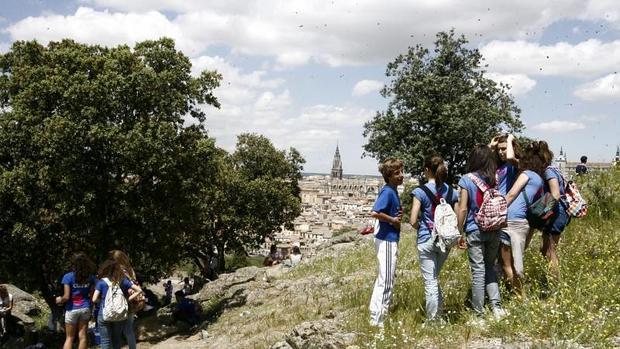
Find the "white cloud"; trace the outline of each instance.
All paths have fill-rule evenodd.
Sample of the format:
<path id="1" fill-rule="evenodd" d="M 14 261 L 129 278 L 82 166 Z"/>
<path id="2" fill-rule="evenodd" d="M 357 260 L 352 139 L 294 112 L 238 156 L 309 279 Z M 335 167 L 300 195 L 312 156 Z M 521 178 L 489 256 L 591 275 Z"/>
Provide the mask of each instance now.
<path id="1" fill-rule="evenodd" d="M 490 79 L 494 80 L 495 82 L 508 84 L 510 87 L 510 91 L 514 96 L 518 96 L 523 95 L 532 90 L 536 85 L 536 81 L 523 74 L 508 74 L 490 73 L 486 73 L 485 76 Z"/>
<path id="2" fill-rule="evenodd" d="M 578 130 L 585 129 L 585 125 L 580 122 L 576 122 L 557 120 L 548 122 L 544 122 L 534 126 L 532 128 L 540 131 L 557 132 L 568 132 Z"/>
<path id="3" fill-rule="evenodd" d="M 379 91 L 383 88 L 384 84 L 383 82 L 375 80 L 361 80 L 354 85 L 352 95 L 355 96 L 360 96 Z"/>
<path id="4" fill-rule="evenodd" d="M 574 45 L 565 42 L 561 42 L 551 45 L 543 45 L 534 42 L 518 41 L 492 41 L 481 48 L 481 52 L 489 66 L 489 70 L 501 73 L 538 75 L 557 76 L 573 76 L 578 77 L 602 74 L 617 68 L 620 64 L 620 40 L 609 42 L 603 42 L 597 39 L 590 39 Z"/>
<path id="5" fill-rule="evenodd" d="M 295 66 L 312 62 L 334 66 L 385 63 L 414 43 L 432 44 L 438 31 L 454 28 L 475 42 L 483 38 L 507 40 L 538 38 L 547 26 L 564 18 L 579 18 L 590 8 L 588 17 L 605 19 L 613 3 L 598 5 L 603 0 L 586 2 L 575 0 L 556 2 L 533 0 L 500 3 L 490 0 L 478 1 L 464 6 L 459 0 L 423 1 L 398 0 L 387 2 L 379 2 L 371 0 L 348 1 L 262 0 L 179 1 L 163 0 L 82 0 L 83 4 L 93 6 L 97 9 L 82 7 L 71 16 L 47 15 L 23 19 L 7 29 L 13 39 L 38 39 L 44 42 L 69 37 L 86 42 L 110 45 L 168 36 L 176 39 L 180 48 L 191 57 L 199 56 L 204 49 L 212 45 L 226 45 L 235 53 L 273 57 L 280 66 Z M 110 12 L 119 11 L 138 11 L 128 13 Z"/>
<path id="6" fill-rule="evenodd" d="M 620 99 L 620 76 L 617 74 L 610 74 L 591 82 L 586 83 L 581 85 L 574 91 L 574 95 L 584 100 L 589 101 L 614 100 Z"/>

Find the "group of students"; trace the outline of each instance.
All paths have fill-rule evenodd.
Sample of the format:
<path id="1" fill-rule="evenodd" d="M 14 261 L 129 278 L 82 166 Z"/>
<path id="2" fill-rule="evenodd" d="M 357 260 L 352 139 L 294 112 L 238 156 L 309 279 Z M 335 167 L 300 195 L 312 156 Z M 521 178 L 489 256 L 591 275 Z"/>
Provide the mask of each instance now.
<path id="1" fill-rule="evenodd" d="M 411 191 L 413 199 L 409 222 L 417 229 L 417 246 L 420 268 L 425 287 L 426 315 L 429 321 L 440 320 L 442 315 L 443 297 L 439 281 L 439 273 L 451 249 L 439 244 L 433 228 L 435 211 L 439 204 L 449 204 L 454 210 L 457 239 L 453 242 L 463 249 L 467 249 L 472 282 L 471 305 L 476 315 L 482 316 L 485 312 L 485 291 L 494 316 L 499 319 L 506 314 L 501 305 L 496 262 L 501 263 L 504 279 L 511 288 L 520 293 L 524 274 L 523 255 L 535 228 L 543 231 L 543 242 L 541 251 L 550 263 L 550 272 L 557 278 L 559 271 L 559 263 L 556 249 L 561 235 L 570 218 L 561 199 L 565 194 L 566 183 L 559 170 L 552 165 L 553 154 L 545 141 L 535 141 L 529 144 L 521 152 L 514 137 L 509 134 L 501 134 L 494 137 L 489 144 L 478 144 L 472 150 L 467 163 L 468 173 L 461 177 L 455 189 L 447 182 L 447 170 L 443 158 L 434 155 L 424 160 L 424 174 L 427 183 Z M 402 214 L 397 187 L 403 183 L 403 161 L 391 157 L 378 167 L 386 183 L 381 190 L 370 215 L 379 221 L 375 234 L 375 247 L 379 267 L 370 302 L 370 325 L 382 327 L 392 298 L 394 283 Z M 488 192 L 499 192 L 507 207 L 503 224 L 490 231 L 482 227 L 478 214 Z M 551 205 L 547 220 L 542 224 L 530 214 L 531 204 L 544 195 L 552 197 L 555 204 Z"/>
<path id="2" fill-rule="evenodd" d="M 129 257 L 120 250 L 113 250 L 109 252 L 109 257 L 99 267 L 96 276 L 94 263 L 85 253 L 79 252 L 72 257 L 70 271 L 64 275 L 61 282 L 63 286 L 63 294 L 55 299 L 56 304 L 65 306 L 65 330 L 66 336 L 63 348 L 68 349 L 73 348 L 74 339 L 77 335 L 79 342 L 78 349 L 86 349 L 88 345 L 87 332 L 91 314 L 94 316 L 100 336 L 100 344 L 102 349 L 112 348 L 117 349 L 121 347 L 122 336 L 124 336 L 129 349 L 136 349 L 136 340 L 133 327 L 135 315 L 144 299 L 143 292 L 138 283 L 136 275 L 130 263 Z M 127 302 L 128 306 L 126 315 L 112 321 L 103 315 L 112 306 L 106 307 L 106 301 L 116 301 L 122 296 Z"/>

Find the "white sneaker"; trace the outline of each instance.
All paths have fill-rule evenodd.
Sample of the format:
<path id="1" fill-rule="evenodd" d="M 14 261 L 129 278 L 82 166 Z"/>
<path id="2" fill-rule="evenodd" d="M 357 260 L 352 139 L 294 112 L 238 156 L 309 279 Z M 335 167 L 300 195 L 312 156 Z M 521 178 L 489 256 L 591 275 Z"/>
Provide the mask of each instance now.
<path id="1" fill-rule="evenodd" d="M 499 320 L 503 318 L 509 314 L 502 308 L 501 308 L 498 307 L 493 309 L 493 314 L 496 320 Z"/>

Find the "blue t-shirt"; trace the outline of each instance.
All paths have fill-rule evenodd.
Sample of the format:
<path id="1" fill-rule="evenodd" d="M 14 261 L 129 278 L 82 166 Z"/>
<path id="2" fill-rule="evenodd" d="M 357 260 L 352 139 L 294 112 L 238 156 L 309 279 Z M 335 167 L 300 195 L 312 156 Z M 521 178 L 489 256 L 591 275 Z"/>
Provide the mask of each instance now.
<path id="1" fill-rule="evenodd" d="M 396 189 L 386 184 L 381 190 L 373 207 L 372 211 L 384 213 L 392 217 L 396 217 L 398 215 L 401 206 L 399 197 Z M 374 236 L 378 239 L 395 242 L 399 242 L 399 231 L 394 226 L 387 222 L 380 221 L 380 225 L 379 232 Z"/>
<path id="2" fill-rule="evenodd" d="M 107 283 L 103 280 L 102 279 L 97 281 L 95 289 L 100 292 L 101 301 L 100 302 L 100 309 L 103 309 L 105 305 L 105 300 L 107 292 L 109 288 Z M 126 297 L 127 295 L 127 290 L 133 286 L 133 284 L 128 278 L 124 277 L 120 284 L 121 289 L 125 295 Z"/>
<path id="3" fill-rule="evenodd" d="M 558 182 L 561 198 L 560 201 L 565 198 L 565 190 L 566 184 L 562 176 L 557 168 L 550 166 L 546 168 L 544 175 L 545 179 L 544 184 L 544 192 L 550 192 L 549 180 L 556 179 Z M 554 211 L 557 216 L 568 216 L 565 208 L 563 204 L 559 203 Z"/>
<path id="4" fill-rule="evenodd" d="M 421 210 L 422 216 L 420 219 L 417 237 L 417 243 L 420 244 L 428 241 L 431 237 L 431 233 L 434 222 L 434 211 L 435 206 L 423 189 L 418 187 L 413 190 L 411 194 L 413 196 L 419 200 L 421 204 Z M 448 191 L 449 187 L 445 182 L 440 189 L 439 194 L 450 204 L 455 204 L 458 200 L 458 191 L 454 190 L 452 192 L 452 198 L 448 199 Z M 429 182 L 424 185 L 437 197 L 436 183 L 435 182 Z"/>
<path id="5" fill-rule="evenodd" d="M 91 304 L 90 297 L 90 293 L 91 287 L 95 285 L 96 281 L 97 281 L 94 275 L 90 275 L 83 283 L 76 283 L 76 277 L 75 272 L 69 272 L 64 275 L 61 282 L 64 285 L 69 285 L 70 289 L 70 299 L 65 304 L 65 310 L 69 311 L 78 309 L 89 308 Z"/>
<path id="6" fill-rule="evenodd" d="M 500 193 L 505 196 L 509 192 L 517 178 L 517 169 L 513 165 L 508 162 L 506 162 L 497 168 L 496 172 L 497 188 Z"/>
<path id="7" fill-rule="evenodd" d="M 543 179 L 536 173 L 530 170 L 526 170 L 521 173 L 527 175 L 528 180 L 524 188 L 526 194 L 530 205 L 542 195 L 543 191 Z M 522 190 L 513 201 L 508 208 L 507 215 L 507 220 L 522 219 L 526 219 L 527 215 L 528 206 L 526 202 Z"/>
<path id="8" fill-rule="evenodd" d="M 468 192 L 468 211 L 465 223 L 464 229 L 467 234 L 476 231 L 481 231 L 474 219 L 475 215 L 479 210 L 480 205 L 482 204 L 483 198 L 483 193 L 469 177 L 470 173 L 468 173 L 460 179 L 458 184 L 460 188 L 465 188 Z M 490 180 L 476 173 L 472 173 L 476 176 L 481 179 L 488 184 Z"/>

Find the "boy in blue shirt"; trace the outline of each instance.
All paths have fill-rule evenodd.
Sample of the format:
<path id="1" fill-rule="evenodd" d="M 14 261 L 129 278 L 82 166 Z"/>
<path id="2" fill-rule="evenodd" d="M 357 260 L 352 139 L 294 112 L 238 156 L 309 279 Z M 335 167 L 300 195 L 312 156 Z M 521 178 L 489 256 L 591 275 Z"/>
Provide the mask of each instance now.
<path id="1" fill-rule="evenodd" d="M 397 189 L 403 182 L 403 161 L 389 157 L 379 166 L 379 170 L 387 184 L 381 190 L 371 212 L 371 216 L 379 221 L 379 229 L 375 233 L 375 246 L 378 263 L 378 275 L 375 282 L 369 308 L 370 309 L 371 325 L 382 327 L 391 301 L 394 283 L 398 245 L 400 234 L 402 211 Z"/>

